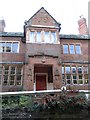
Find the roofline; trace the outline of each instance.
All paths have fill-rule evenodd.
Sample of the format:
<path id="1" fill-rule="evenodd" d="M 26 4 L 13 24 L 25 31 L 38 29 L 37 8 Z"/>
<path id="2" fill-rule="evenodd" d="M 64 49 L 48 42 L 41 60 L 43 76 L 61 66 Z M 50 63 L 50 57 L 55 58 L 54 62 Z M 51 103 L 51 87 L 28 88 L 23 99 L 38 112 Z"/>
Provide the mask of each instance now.
<path id="1" fill-rule="evenodd" d="M 38 12 L 42 9 L 44 9 L 50 16 L 58 25 L 62 25 L 54 19 L 47 10 L 46 11 L 44 7 L 41 7 L 31 18 L 26 22 L 29 22 Z"/>
<path id="2" fill-rule="evenodd" d="M 24 37 L 24 33 L 20 32 L 0 32 L 0 37 Z"/>
<path id="3" fill-rule="evenodd" d="M 60 36 L 60 39 L 67 39 L 80 40 L 90 40 L 90 35 L 84 35 L 76 34 L 78 35 L 72 34 L 60 34 L 59 38 Z"/>

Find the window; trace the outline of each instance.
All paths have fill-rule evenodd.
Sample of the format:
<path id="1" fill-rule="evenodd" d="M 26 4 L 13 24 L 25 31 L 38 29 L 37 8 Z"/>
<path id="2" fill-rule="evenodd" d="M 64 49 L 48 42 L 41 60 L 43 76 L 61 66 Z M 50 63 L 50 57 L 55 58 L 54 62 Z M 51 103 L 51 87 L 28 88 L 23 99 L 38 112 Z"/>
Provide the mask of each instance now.
<path id="1" fill-rule="evenodd" d="M 22 83 L 22 69 L 18 67 L 17 66 L 16 78 L 16 83 L 17 85 L 21 85 Z"/>
<path id="2" fill-rule="evenodd" d="M 6 52 L 11 52 L 11 43 L 7 42 L 6 43 Z"/>
<path id="3" fill-rule="evenodd" d="M 77 44 L 75 47 L 76 47 L 76 54 L 81 54 L 81 50 L 80 45 Z"/>
<path id="4" fill-rule="evenodd" d="M 75 54 L 75 51 L 73 43 L 72 45 L 69 45 L 70 53 L 71 54 Z"/>
<path id="5" fill-rule="evenodd" d="M 63 52 L 64 54 L 68 54 L 69 53 L 68 49 L 68 45 L 63 45 Z"/>
<path id="6" fill-rule="evenodd" d="M 69 73 L 70 73 L 70 66 L 66 66 L 65 68 L 66 74 Z"/>
<path id="7" fill-rule="evenodd" d="M 4 72 L 3 77 L 3 85 L 22 85 L 22 68 L 20 65 L 19 67 L 15 66 L 3 66 L 4 70 L 3 74 Z"/>
<path id="8" fill-rule="evenodd" d="M 2 66 L 0 66 L 0 83 L 1 85 L 2 75 Z"/>
<path id="9" fill-rule="evenodd" d="M 67 84 L 71 84 L 71 75 L 66 75 L 66 78 Z"/>
<path id="10" fill-rule="evenodd" d="M 35 42 L 35 33 L 36 32 L 32 31 L 30 33 L 30 42 Z"/>
<path id="11" fill-rule="evenodd" d="M 15 67 L 11 67 L 10 75 L 11 74 L 15 74 Z"/>
<path id="12" fill-rule="evenodd" d="M 41 32 L 37 32 L 37 42 L 41 42 Z"/>
<path id="13" fill-rule="evenodd" d="M 55 32 L 51 32 L 51 43 L 55 43 L 56 41 L 56 33 Z"/>
<path id="14" fill-rule="evenodd" d="M 62 74 L 64 74 L 65 73 L 64 68 L 63 66 L 62 68 Z"/>
<path id="15" fill-rule="evenodd" d="M 78 73 L 82 73 L 82 67 L 78 67 Z"/>
<path id="16" fill-rule="evenodd" d="M 5 43 L 4 42 L 0 42 L 0 52 L 4 52 L 5 50 Z"/>
<path id="17" fill-rule="evenodd" d="M 4 85 L 8 85 L 8 80 L 9 68 L 10 67 L 6 66 L 4 68 L 4 78 L 3 83 Z"/>
<path id="18" fill-rule="evenodd" d="M 19 51 L 19 46 L 18 42 L 0 42 L 0 52 L 7 52 L 18 53 Z"/>
<path id="19" fill-rule="evenodd" d="M 88 74 L 86 73 L 88 73 L 88 68 L 89 67 L 85 66 L 83 68 L 84 73 Z"/>
<path id="20" fill-rule="evenodd" d="M 45 32 L 45 43 L 49 43 L 50 41 L 50 39 L 49 32 Z"/>
<path id="21" fill-rule="evenodd" d="M 15 67 L 11 67 L 10 72 L 10 85 L 14 85 L 15 83 Z"/>
<path id="22" fill-rule="evenodd" d="M 73 74 L 76 73 L 76 67 L 74 65 L 72 68 L 72 72 Z"/>
<path id="23" fill-rule="evenodd" d="M 82 75 L 79 75 L 79 76 L 78 80 L 79 78 L 78 82 L 79 84 L 83 84 Z"/>
<path id="24" fill-rule="evenodd" d="M 75 66 L 76 65 L 69 65 L 71 66 L 67 65 L 63 65 L 62 68 L 62 84 L 63 82 L 64 81 L 66 85 L 70 84 L 79 85 L 77 84 L 84 85 L 82 84 L 87 85 L 88 85 L 88 81 L 89 77 L 88 72 L 88 65 L 81 65 L 83 66 L 79 65 Z"/>
<path id="25" fill-rule="evenodd" d="M 18 43 L 16 42 L 15 41 L 12 45 L 12 52 L 14 53 L 18 53 L 19 49 L 18 51 L 19 46 L 18 48 Z"/>
<path id="26" fill-rule="evenodd" d="M 67 44 L 64 44 L 63 47 L 63 53 L 66 54 L 81 54 L 81 48 L 79 44 L 69 44 L 71 45 Z"/>
<path id="27" fill-rule="evenodd" d="M 73 81 L 73 84 L 77 84 L 77 75 L 73 75 L 72 77 Z"/>

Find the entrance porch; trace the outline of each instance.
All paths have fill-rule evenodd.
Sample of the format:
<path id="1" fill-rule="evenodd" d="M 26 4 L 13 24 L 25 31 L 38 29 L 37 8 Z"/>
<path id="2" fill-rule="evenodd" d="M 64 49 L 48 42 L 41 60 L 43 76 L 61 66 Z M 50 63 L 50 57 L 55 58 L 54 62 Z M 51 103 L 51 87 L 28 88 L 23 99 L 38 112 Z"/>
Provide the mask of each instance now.
<path id="1" fill-rule="evenodd" d="M 53 68 L 52 70 L 53 66 L 51 65 L 47 65 L 39 64 L 35 64 L 34 67 L 34 89 L 35 91 L 40 90 L 53 90 Z"/>

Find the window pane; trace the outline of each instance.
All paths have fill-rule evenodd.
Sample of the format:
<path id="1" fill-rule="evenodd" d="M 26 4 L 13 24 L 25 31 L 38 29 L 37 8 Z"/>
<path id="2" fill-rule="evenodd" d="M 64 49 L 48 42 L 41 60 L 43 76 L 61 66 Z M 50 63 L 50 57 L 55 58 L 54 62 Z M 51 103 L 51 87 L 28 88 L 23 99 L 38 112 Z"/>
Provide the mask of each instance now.
<path id="1" fill-rule="evenodd" d="M 9 70 L 9 68 L 10 67 L 6 66 L 4 68 L 4 74 L 8 74 Z"/>
<path id="2" fill-rule="evenodd" d="M 7 41 L 6 46 L 6 52 L 11 52 L 11 43 L 8 43 Z"/>
<path id="3" fill-rule="evenodd" d="M 56 41 L 56 33 L 55 32 L 51 32 L 51 43 L 55 43 Z"/>
<path id="4" fill-rule="evenodd" d="M 76 73 L 76 67 L 72 67 L 72 73 Z"/>
<path id="5" fill-rule="evenodd" d="M 21 75 L 17 75 L 16 80 L 16 85 L 21 85 L 22 79 L 21 81 L 22 77 Z"/>
<path id="6" fill-rule="evenodd" d="M 62 68 L 62 74 L 64 74 L 65 73 L 64 68 L 63 66 Z"/>
<path id="7" fill-rule="evenodd" d="M 17 53 L 18 51 L 18 43 L 16 42 L 17 43 L 12 43 L 12 51 L 13 53 Z"/>
<path id="8" fill-rule="evenodd" d="M 66 79 L 71 79 L 71 75 L 66 75 Z"/>
<path id="9" fill-rule="evenodd" d="M 74 47 L 74 45 L 71 45 L 69 46 L 70 50 L 70 54 L 75 54 Z"/>
<path id="10" fill-rule="evenodd" d="M 74 75 L 72 76 L 73 80 L 73 84 L 77 84 L 77 75 Z"/>
<path id="11" fill-rule="evenodd" d="M 66 73 L 70 73 L 70 66 L 68 66 L 66 67 L 65 68 Z"/>
<path id="12" fill-rule="evenodd" d="M 88 73 L 88 68 L 89 67 L 85 66 L 83 68 L 84 73 Z"/>
<path id="13" fill-rule="evenodd" d="M 2 69 L 3 69 L 1 65 L 0 70 L 0 74 L 2 74 Z"/>
<path id="14" fill-rule="evenodd" d="M 2 76 L 0 74 L 0 83 L 1 85 Z"/>
<path id="15" fill-rule="evenodd" d="M 76 45 L 76 54 L 81 54 L 81 50 L 80 45 Z"/>
<path id="16" fill-rule="evenodd" d="M 88 84 L 88 74 L 87 74 L 85 75 L 84 76 L 84 84 Z"/>
<path id="17" fill-rule="evenodd" d="M 41 42 L 41 32 L 37 32 L 37 42 Z"/>
<path id="18" fill-rule="evenodd" d="M 5 42 L 1 42 L 0 45 L 0 52 L 5 52 Z"/>
<path id="19" fill-rule="evenodd" d="M 45 43 L 49 43 L 50 41 L 50 39 L 49 32 L 45 32 Z"/>
<path id="20" fill-rule="evenodd" d="M 79 75 L 79 79 L 82 79 L 82 75 Z"/>
<path id="21" fill-rule="evenodd" d="M 77 76 L 75 75 L 73 75 L 73 79 L 76 80 L 77 78 Z"/>
<path id="22" fill-rule="evenodd" d="M 79 81 L 78 79 L 79 84 L 83 84 L 82 75 L 79 75 Z"/>
<path id="23" fill-rule="evenodd" d="M 68 54 L 69 53 L 68 50 L 68 45 L 63 45 L 63 53 Z"/>
<path id="24" fill-rule="evenodd" d="M 8 75 L 4 75 L 4 79 L 3 84 L 6 85 L 8 84 Z"/>
<path id="25" fill-rule="evenodd" d="M 0 52 L 3 52 L 2 42 L 1 44 L 0 42 Z"/>
<path id="26" fill-rule="evenodd" d="M 65 79 L 65 74 L 62 74 L 62 79 Z"/>
<path id="27" fill-rule="evenodd" d="M 30 34 L 30 42 L 35 42 L 35 40 L 34 31 L 31 31 Z"/>
<path id="28" fill-rule="evenodd" d="M 82 73 L 82 67 L 78 67 L 78 73 Z"/>
<path id="29" fill-rule="evenodd" d="M 71 84 L 71 80 L 67 80 L 67 84 Z"/>
<path id="30" fill-rule="evenodd" d="M 73 80 L 73 84 L 77 84 L 77 80 Z"/>
<path id="31" fill-rule="evenodd" d="M 13 75 L 11 75 L 10 78 L 10 85 L 14 85 L 15 76 Z"/>
<path id="32" fill-rule="evenodd" d="M 15 74 L 15 67 L 11 67 L 10 75 L 11 74 Z"/>
<path id="33" fill-rule="evenodd" d="M 17 67 L 17 74 L 21 75 L 21 72 L 22 68 Z"/>

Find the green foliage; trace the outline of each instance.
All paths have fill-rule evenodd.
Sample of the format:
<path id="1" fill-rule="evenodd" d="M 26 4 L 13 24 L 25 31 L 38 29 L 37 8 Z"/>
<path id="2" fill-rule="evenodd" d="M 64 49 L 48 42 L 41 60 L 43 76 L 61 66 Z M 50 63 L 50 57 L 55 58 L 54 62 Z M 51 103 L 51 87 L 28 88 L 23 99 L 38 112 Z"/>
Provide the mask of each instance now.
<path id="1" fill-rule="evenodd" d="M 87 109 L 88 106 L 87 101 L 85 95 L 86 94 L 81 93 L 83 94 L 78 93 L 80 94 L 72 95 L 65 94 L 53 95 L 54 96 L 50 95 L 44 95 L 44 98 L 43 95 L 39 97 L 42 98 L 38 100 L 37 97 L 33 96 L 35 95 L 31 96 L 27 95 L 11 96 L 3 96 L 2 99 L 2 108 L 5 109 L 14 109 L 18 108 L 21 109 L 26 108 L 31 110 L 32 111 L 39 112 L 46 111 L 44 112 L 49 112 L 53 111 L 54 112 L 56 111 L 61 113 L 63 112 L 67 112 L 71 113 L 76 111 L 80 111 L 84 109 Z"/>
<path id="2" fill-rule="evenodd" d="M 23 95 L 21 95 L 19 101 L 19 106 L 22 107 L 28 107 L 32 106 L 32 101 L 31 97 Z"/>

